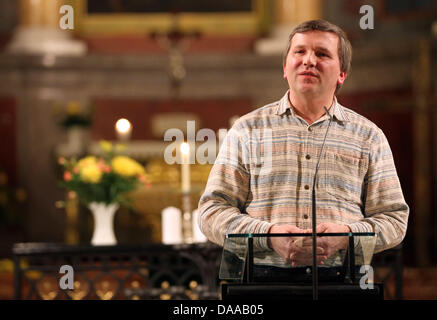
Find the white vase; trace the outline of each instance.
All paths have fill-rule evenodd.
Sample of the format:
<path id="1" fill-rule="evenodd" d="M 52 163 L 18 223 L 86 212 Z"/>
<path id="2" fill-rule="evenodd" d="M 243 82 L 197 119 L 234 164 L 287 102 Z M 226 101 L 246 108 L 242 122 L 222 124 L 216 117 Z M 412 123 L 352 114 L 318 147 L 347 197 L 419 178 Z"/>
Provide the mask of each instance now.
<path id="1" fill-rule="evenodd" d="M 107 205 L 103 203 L 91 202 L 89 206 L 94 218 L 94 229 L 92 239 L 91 241 L 92 245 L 115 245 L 117 242 L 114 232 L 114 216 L 119 206 L 117 203 Z"/>

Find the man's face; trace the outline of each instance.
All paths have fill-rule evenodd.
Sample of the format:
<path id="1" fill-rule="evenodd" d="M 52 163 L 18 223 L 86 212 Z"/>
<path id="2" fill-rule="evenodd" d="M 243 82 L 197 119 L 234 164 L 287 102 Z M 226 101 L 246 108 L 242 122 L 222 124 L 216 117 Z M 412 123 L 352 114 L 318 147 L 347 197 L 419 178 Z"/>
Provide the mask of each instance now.
<path id="1" fill-rule="evenodd" d="M 308 31 L 310 32 L 296 33 L 292 38 L 289 52 L 286 59 L 286 63 L 284 67 L 284 78 L 286 78 L 290 88 L 295 94 L 315 95 L 334 94 L 336 87 L 338 83 L 343 83 L 347 75 L 346 73 L 340 70 L 340 63 L 338 53 L 338 45 L 339 39 L 337 35 L 331 32 L 315 31 Z"/>

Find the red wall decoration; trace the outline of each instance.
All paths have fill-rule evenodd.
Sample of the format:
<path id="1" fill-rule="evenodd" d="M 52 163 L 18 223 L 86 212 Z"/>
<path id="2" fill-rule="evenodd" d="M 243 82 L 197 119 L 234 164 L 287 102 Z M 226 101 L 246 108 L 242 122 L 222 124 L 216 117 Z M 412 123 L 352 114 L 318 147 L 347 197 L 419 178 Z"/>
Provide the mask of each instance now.
<path id="1" fill-rule="evenodd" d="M 114 127 L 115 122 L 120 118 L 126 118 L 133 124 L 132 140 L 139 140 L 158 139 L 152 135 L 151 123 L 153 115 L 165 113 L 183 112 L 196 114 L 200 119 L 201 123 L 200 127 L 196 123 L 196 130 L 204 128 L 208 128 L 216 131 L 221 128 L 228 128 L 230 118 L 236 115 L 241 116 L 253 110 L 253 106 L 250 98 L 224 99 L 208 99 L 202 100 L 196 99 L 188 100 L 157 100 L 135 99 L 119 99 L 97 98 L 93 100 L 94 113 L 94 117 L 91 135 L 94 140 L 102 139 L 115 140 L 116 138 Z"/>

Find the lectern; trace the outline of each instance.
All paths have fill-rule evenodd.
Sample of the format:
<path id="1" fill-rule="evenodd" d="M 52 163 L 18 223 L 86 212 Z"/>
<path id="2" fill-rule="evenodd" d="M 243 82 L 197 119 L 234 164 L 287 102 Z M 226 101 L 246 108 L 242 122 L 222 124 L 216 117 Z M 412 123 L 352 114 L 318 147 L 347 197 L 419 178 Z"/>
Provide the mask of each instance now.
<path id="1" fill-rule="evenodd" d="M 307 233 L 295 234 L 228 234 L 225 240 L 219 276 L 223 283 L 221 289 L 222 299 L 227 301 L 240 300 L 298 300 L 313 299 L 315 295 L 319 300 L 332 299 L 367 299 L 374 300 L 383 299 L 384 295 L 383 284 L 373 282 L 373 270 L 371 263 L 376 241 L 375 233 L 325 233 L 317 234 L 317 259 L 313 260 L 312 253 L 312 233 Z M 280 237 L 282 242 L 291 248 L 291 252 L 295 254 L 293 262 L 287 261 L 274 251 L 267 247 L 267 237 Z M 317 275 L 316 284 L 312 272 L 317 267 Z M 313 295 L 316 289 L 318 294 Z M 313 265 L 316 260 L 318 265 Z"/>

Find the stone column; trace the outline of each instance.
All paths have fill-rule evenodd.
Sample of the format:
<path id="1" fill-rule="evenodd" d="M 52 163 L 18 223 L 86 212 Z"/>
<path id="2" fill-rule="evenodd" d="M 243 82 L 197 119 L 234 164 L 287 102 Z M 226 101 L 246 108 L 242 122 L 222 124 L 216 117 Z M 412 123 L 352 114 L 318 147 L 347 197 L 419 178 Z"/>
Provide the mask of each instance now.
<path id="1" fill-rule="evenodd" d="M 255 50 L 260 54 L 281 54 L 286 47 L 289 35 L 293 28 L 298 25 L 298 24 L 307 20 L 320 19 L 322 15 L 322 0 L 307 0 L 303 1 L 295 0 L 274 0 L 274 12 L 275 16 L 273 29 L 271 35 L 268 39 L 262 39 L 256 43 Z"/>
<path id="2" fill-rule="evenodd" d="M 297 24 L 307 20 L 317 19 L 321 18 L 322 14 L 322 4 L 320 0 L 307 0 L 303 1 L 293 0 L 275 0 L 275 9 L 276 21 L 280 24 Z"/>
<path id="3" fill-rule="evenodd" d="M 71 31 L 63 30 L 59 27 L 59 22 L 62 16 L 59 12 L 61 6 L 65 4 L 65 0 L 19 0 L 19 25 L 16 30 L 13 38 L 7 49 L 8 53 L 19 54 L 29 54 L 44 55 L 51 54 L 55 55 L 74 56 L 82 55 L 86 53 L 86 47 L 84 43 L 72 39 Z"/>
<path id="4" fill-rule="evenodd" d="M 418 266 L 424 267 L 430 265 L 430 246 L 431 238 L 430 234 L 431 218 L 431 191 L 432 187 L 431 182 L 431 169 L 430 165 L 431 153 L 431 131 L 429 117 L 432 115 L 430 106 L 431 90 L 431 51 L 429 39 L 423 38 L 414 46 L 415 50 L 415 60 L 413 65 L 412 74 L 413 86 L 415 98 L 415 105 L 413 123 L 414 127 L 413 134 L 414 156 L 414 206 L 411 211 L 415 219 L 415 233 L 416 259 Z"/>
<path id="5" fill-rule="evenodd" d="M 433 168 L 437 168 L 437 126 L 434 124 L 437 124 L 437 81 L 431 80 L 431 92 L 434 93 L 430 95 L 430 107 L 433 119 L 432 132 L 433 150 L 433 154 L 431 155 L 433 160 L 432 164 Z M 431 74 L 437 74 L 437 65 L 436 60 L 432 58 L 436 54 L 433 48 L 435 48 L 434 44 L 437 43 L 437 20 L 433 22 L 431 32 L 432 36 L 430 41 L 431 57 L 431 71 L 430 69 Z M 431 232 L 433 239 L 433 247 L 437 248 L 437 232 Z M 433 173 L 432 185 L 437 185 L 437 170 L 433 169 Z M 437 201 L 437 188 L 434 187 L 433 193 L 431 196 L 434 202 Z M 437 221 L 434 221 L 433 229 L 437 227 Z M 430 215 L 433 215 L 432 211 Z"/>

